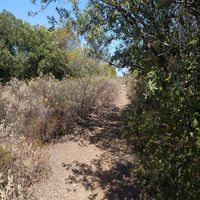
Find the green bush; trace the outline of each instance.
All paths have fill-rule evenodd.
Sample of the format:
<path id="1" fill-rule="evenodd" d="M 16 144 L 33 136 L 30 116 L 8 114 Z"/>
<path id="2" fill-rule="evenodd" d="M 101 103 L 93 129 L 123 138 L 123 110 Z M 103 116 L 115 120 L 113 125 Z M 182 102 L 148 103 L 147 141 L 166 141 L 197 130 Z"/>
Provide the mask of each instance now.
<path id="1" fill-rule="evenodd" d="M 0 30 L 1 34 L 0 43 L 0 82 L 5 83 L 14 77 L 21 80 L 25 80 L 38 77 L 42 74 L 43 75 L 53 74 L 55 78 L 60 79 L 60 80 L 65 77 L 82 77 L 94 75 L 105 76 L 116 76 L 115 68 L 107 64 L 103 64 L 96 60 L 89 58 L 83 50 L 78 45 L 78 39 L 72 32 L 68 26 L 52 30 L 50 30 L 42 26 L 32 26 L 29 24 L 15 18 L 15 16 L 8 12 L 4 11 L 0 13 Z"/>
<path id="2" fill-rule="evenodd" d="M 58 30 L 50 31 L 44 27 L 40 26 L 32 26 L 29 24 L 15 18 L 15 16 L 8 12 L 4 11 L 0 13 L 0 30 L 1 34 L 0 43 L 0 82 L 8 82 L 11 78 L 15 77 L 19 79 L 29 79 L 37 77 L 41 74 L 47 74 L 52 73 L 56 78 L 61 79 L 65 76 L 72 75 L 68 65 L 67 50 L 67 46 L 64 48 L 60 46 L 60 42 L 56 36 Z"/>
<path id="3" fill-rule="evenodd" d="M 140 168 L 144 170 L 138 170 L 138 175 L 140 178 L 142 189 L 152 197 L 158 199 L 194 199 L 196 200 L 200 198 L 200 170 L 199 166 L 200 162 L 200 111 L 199 113 L 200 103 L 199 99 L 200 95 L 198 88 L 195 85 L 195 80 L 189 86 L 184 78 L 181 82 L 181 85 L 177 88 L 175 88 L 176 81 L 172 79 L 165 90 L 159 87 L 161 83 L 158 76 L 154 72 L 138 80 L 136 88 L 133 95 L 131 107 L 125 112 L 124 116 L 128 129 L 126 130 L 127 136 L 133 145 L 134 153 L 137 154 L 140 161 Z M 148 84 L 151 79 L 151 85 Z"/>

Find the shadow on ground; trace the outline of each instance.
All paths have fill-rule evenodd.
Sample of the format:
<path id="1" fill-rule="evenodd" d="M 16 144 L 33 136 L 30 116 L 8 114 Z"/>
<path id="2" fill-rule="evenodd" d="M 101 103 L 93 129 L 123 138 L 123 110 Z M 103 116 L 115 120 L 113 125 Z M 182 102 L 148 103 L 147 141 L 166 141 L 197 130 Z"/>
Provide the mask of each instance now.
<path id="1" fill-rule="evenodd" d="M 79 162 L 73 163 L 71 165 L 63 163 L 63 167 L 67 170 L 72 170 L 73 174 L 73 175 L 68 177 L 66 180 L 66 184 L 73 184 L 80 183 L 84 186 L 86 190 L 94 191 L 94 192 L 90 197 L 89 199 L 94 199 L 97 195 L 95 192 L 96 185 L 93 183 L 97 183 L 105 192 L 105 199 L 114 200 L 118 200 L 127 199 L 125 200 L 137 199 L 137 193 L 138 195 L 137 189 L 134 182 L 130 177 L 130 172 L 132 168 L 133 167 L 131 163 L 117 163 L 115 166 L 108 170 L 103 170 L 98 160 L 94 160 L 95 164 L 93 163 L 91 164 L 96 166 L 96 170 L 95 170 L 90 166 Z"/>
<path id="2" fill-rule="evenodd" d="M 83 138 L 87 140 L 91 144 L 93 144 L 104 151 L 100 158 L 92 160 L 92 162 L 88 165 L 78 162 L 74 162 L 70 164 L 62 163 L 63 167 L 67 170 L 72 170 L 72 175 L 66 178 L 66 184 L 72 184 L 81 183 L 87 191 L 88 190 L 93 191 L 93 195 L 88 198 L 92 200 L 97 198 L 97 194 L 94 188 L 100 187 L 105 193 L 105 199 L 114 200 L 134 200 L 138 199 L 137 180 L 132 174 L 134 167 L 134 160 L 128 147 L 126 140 L 121 136 L 120 132 L 121 128 L 120 119 L 120 110 L 114 106 L 108 109 L 100 115 L 93 114 L 89 116 L 79 123 L 76 131 L 77 135 L 76 137 L 72 136 L 71 140 L 81 141 Z M 105 166 L 107 162 L 111 166 Z M 84 141 L 83 144 L 81 142 L 80 145 L 84 145 Z"/>

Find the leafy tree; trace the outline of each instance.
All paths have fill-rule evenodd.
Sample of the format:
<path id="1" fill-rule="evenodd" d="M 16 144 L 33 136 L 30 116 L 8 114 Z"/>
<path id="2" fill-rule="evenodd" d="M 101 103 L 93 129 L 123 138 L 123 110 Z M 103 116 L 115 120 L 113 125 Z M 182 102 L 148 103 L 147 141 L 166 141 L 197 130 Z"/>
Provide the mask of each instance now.
<path id="1" fill-rule="evenodd" d="M 199 1 L 195 0 L 114 0 L 89 0 L 86 8 L 82 12 L 78 7 L 77 1 L 72 1 L 75 13 L 73 13 L 74 19 L 70 17 L 68 19 L 76 26 L 79 33 L 84 36 L 90 47 L 92 56 L 99 58 L 108 60 L 108 62 L 121 67 L 128 67 L 132 72 L 137 70 L 137 86 L 135 98 L 132 103 L 132 108 L 127 115 L 128 123 L 130 128 L 129 133 L 130 138 L 133 142 L 134 149 L 141 159 L 141 165 L 144 172 L 140 174 L 145 181 L 143 185 L 147 190 L 149 194 L 157 199 L 200 199 L 200 175 L 199 171 L 200 159 L 200 92 L 199 88 L 200 82 L 200 40 L 199 36 L 200 30 L 200 6 Z M 112 56 L 107 55 L 109 45 L 113 43 L 118 45 Z M 42 3 L 49 3 L 53 0 L 43 0 Z"/>
<path id="2" fill-rule="evenodd" d="M 71 74 L 68 64 L 68 60 L 66 51 L 67 47 L 61 47 L 61 43 L 56 36 L 59 29 L 55 34 L 55 31 L 52 32 L 43 27 L 39 26 L 32 27 L 32 26 L 20 20 L 18 20 L 10 13 L 3 11 L 0 15 L 0 49 L 0 78 L 1 82 L 5 82 L 9 81 L 11 77 L 16 77 L 22 79 L 28 79 L 39 76 L 41 74 L 45 74 L 52 73 L 55 77 L 60 79 L 65 76 Z"/>

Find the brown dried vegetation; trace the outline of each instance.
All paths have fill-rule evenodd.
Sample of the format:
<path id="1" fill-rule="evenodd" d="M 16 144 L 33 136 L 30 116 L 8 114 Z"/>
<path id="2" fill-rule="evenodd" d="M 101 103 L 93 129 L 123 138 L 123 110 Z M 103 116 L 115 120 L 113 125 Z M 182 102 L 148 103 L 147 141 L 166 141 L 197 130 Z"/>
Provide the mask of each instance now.
<path id="1" fill-rule="evenodd" d="M 116 87 L 115 81 L 107 78 L 101 77 L 77 79 L 72 80 L 66 79 L 59 81 L 50 76 L 47 77 L 39 78 L 27 82 L 14 79 L 4 86 L 0 88 L 0 104 L 1 108 L 0 113 L 0 183 L 0 198 L 5 200 L 10 199 L 27 199 L 27 189 L 31 183 L 35 172 L 38 172 L 40 166 L 38 162 L 39 158 L 38 150 L 41 144 L 52 140 L 58 138 L 62 135 L 67 133 L 71 127 L 75 125 L 77 121 L 93 111 L 98 111 L 112 103 L 115 95 Z"/>

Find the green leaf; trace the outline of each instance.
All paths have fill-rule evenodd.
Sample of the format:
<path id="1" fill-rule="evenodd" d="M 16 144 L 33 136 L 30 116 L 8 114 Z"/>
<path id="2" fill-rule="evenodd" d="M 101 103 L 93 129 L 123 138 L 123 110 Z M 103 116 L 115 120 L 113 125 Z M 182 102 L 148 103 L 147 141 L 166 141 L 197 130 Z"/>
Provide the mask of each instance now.
<path id="1" fill-rule="evenodd" d="M 189 41 L 188 44 L 189 45 L 196 45 L 198 43 L 198 39 L 193 39 Z"/>

